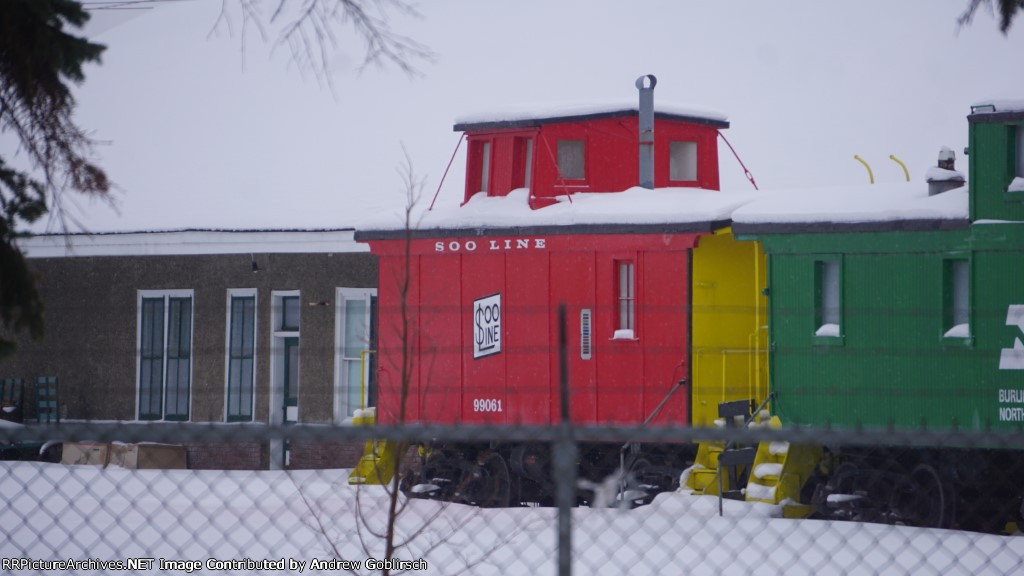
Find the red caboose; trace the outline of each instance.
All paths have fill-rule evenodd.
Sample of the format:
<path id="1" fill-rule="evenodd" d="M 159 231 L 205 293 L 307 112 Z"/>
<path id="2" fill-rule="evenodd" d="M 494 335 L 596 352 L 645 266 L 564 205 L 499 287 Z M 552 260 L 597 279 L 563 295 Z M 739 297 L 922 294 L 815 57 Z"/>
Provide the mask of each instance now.
<path id="1" fill-rule="evenodd" d="M 717 131 L 729 125 L 722 115 L 668 106 L 650 107 L 621 103 L 466 117 L 454 124 L 468 139 L 465 203 L 458 209 L 428 212 L 413 230 L 394 224 L 356 232 L 380 258 L 378 423 L 548 424 L 560 418 L 557 307 L 567 306 L 570 416 L 576 424 L 626 424 L 690 422 L 691 390 L 675 385 L 690 378 L 692 252 L 701 236 L 727 226 L 730 212 L 747 197 L 719 192 Z M 532 480 L 544 498 L 546 480 L 536 464 L 547 461 L 544 448 L 487 443 L 435 450 L 436 463 L 429 475 L 486 464 L 488 474 Z M 584 476 L 597 476 L 605 470 L 583 471 Z M 640 188 L 637 182 L 653 183 L 655 189 Z M 411 369 L 403 380 L 403 359 Z"/>

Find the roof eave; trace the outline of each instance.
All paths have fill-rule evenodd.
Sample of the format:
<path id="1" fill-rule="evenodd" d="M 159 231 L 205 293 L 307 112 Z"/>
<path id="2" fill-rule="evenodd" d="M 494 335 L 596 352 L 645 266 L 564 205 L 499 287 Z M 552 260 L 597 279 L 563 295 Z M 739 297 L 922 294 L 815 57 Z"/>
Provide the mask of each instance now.
<path id="1" fill-rule="evenodd" d="M 597 223 L 587 224 L 518 226 L 457 228 L 418 229 L 412 230 L 397 229 L 389 230 L 357 230 L 354 236 L 356 241 L 361 242 L 377 240 L 395 240 L 408 238 L 415 239 L 460 238 L 495 236 L 519 236 L 587 234 L 618 234 L 708 233 L 731 225 L 731 220 L 714 220 L 697 222 L 645 224 L 603 224 Z"/>
<path id="2" fill-rule="evenodd" d="M 776 234 L 804 234 L 915 231 L 934 231 L 967 229 L 970 225 L 970 219 L 919 219 L 855 222 L 767 222 L 751 223 L 737 222 L 732 225 L 733 233 L 739 235 Z"/>
<path id="3" fill-rule="evenodd" d="M 624 117 L 636 117 L 640 113 L 635 109 L 626 109 L 622 110 L 595 113 L 512 120 L 503 120 L 472 122 L 461 122 L 454 124 L 453 131 L 462 132 L 477 132 L 482 131 L 533 128 L 548 124 L 576 122 Z M 696 116 L 683 115 L 663 112 L 655 112 L 655 118 L 661 120 L 670 120 L 710 126 L 715 128 L 726 129 L 730 126 L 728 121 Z"/>

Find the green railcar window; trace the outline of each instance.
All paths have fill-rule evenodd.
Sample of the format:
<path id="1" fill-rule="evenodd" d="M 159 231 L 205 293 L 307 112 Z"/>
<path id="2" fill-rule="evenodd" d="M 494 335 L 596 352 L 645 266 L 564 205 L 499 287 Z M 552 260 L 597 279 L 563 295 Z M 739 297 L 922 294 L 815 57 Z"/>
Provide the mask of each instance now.
<path id="1" fill-rule="evenodd" d="M 815 290 L 816 298 L 815 307 L 816 327 L 815 336 L 822 336 L 837 337 L 841 335 L 841 283 L 840 264 L 838 260 L 823 260 L 815 263 Z"/>
<path id="2" fill-rule="evenodd" d="M 1015 129 L 1015 176 L 1024 178 L 1024 125 L 1018 125 Z"/>
<path id="3" fill-rule="evenodd" d="M 970 313 L 969 304 L 970 300 L 969 273 L 969 261 L 965 259 L 952 259 L 944 261 L 944 338 L 966 338 L 970 336 Z"/>
<path id="4" fill-rule="evenodd" d="M 228 351 L 227 421 L 231 422 L 252 421 L 253 417 L 252 408 L 254 392 L 255 296 L 232 296 L 230 302 L 230 329 Z"/>

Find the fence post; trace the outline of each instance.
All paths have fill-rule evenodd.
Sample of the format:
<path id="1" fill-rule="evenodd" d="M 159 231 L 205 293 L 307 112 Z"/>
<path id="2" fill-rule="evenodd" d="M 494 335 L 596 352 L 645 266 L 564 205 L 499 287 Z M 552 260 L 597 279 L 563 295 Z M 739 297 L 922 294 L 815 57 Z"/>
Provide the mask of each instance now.
<path id="1" fill-rule="evenodd" d="M 566 315 L 566 306 L 563 302 L 558 309 L 559 378 L 560 382 L 560 420 L 557 438 L 554 448 L 554 461 L 553 470 L 556 482 L 556 500 L 558 507 L 558 576 L 570 576 L 572 572 L 571 514 L 575 501 L 577 447 L 574 441 L 569 416 L 568 363 Z"/>

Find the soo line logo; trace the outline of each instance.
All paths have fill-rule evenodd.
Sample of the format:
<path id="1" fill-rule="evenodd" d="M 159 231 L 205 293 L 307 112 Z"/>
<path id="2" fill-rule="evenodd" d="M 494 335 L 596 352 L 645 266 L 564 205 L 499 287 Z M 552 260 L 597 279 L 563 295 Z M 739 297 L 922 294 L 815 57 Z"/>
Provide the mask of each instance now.
<path id="1" fill-rule="evenodd" d="M 501 294 L 497 293 L 474 301 L 473 310 L 473 333 L 474 359 L 496 354 L 501 352 Z"/>

